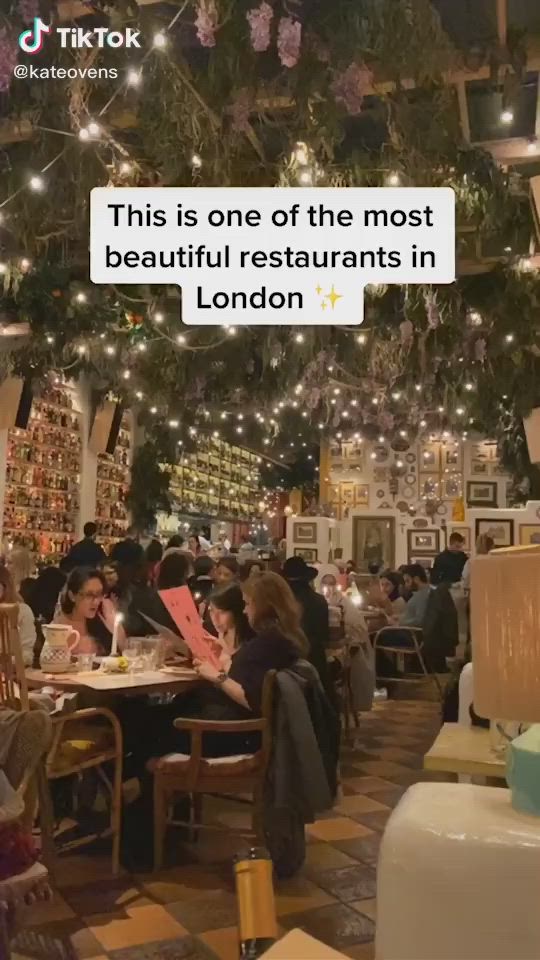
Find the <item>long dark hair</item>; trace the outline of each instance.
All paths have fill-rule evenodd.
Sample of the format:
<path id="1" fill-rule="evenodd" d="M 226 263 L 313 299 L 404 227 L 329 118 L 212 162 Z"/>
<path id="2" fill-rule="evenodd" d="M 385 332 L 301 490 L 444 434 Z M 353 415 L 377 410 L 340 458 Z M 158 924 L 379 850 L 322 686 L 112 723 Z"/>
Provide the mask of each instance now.
<path id="1" fill-rule="evenodd" d="M 237 642 L 240 644 L 252 638 L 254 633 L 244 612 L 244 599 L 241 587 L 235 583 L 231 583 L 213 592 L 210 596 L 208 602 L 210 607 L 214 607 L 221 611 L 231 613 L 233 618 Z"/>
<path id="2" fill-rule="evenodd" d="M 102 585 L 104 596 L 106 591 L 106 582 L 100 570 L 81 567 L 71 570 L 60 597 L 60 604 L 62 612 L 69 617 L 75 608 L 75 603 L 68 594 L 78 594 L 89 580 L 98 579 Z M 100 616 L 99 611 L 95 617 L 86 619 L 87 633 L 102 646 L 106 653 L 109 653 L 111 648 L 112 634 Z"/>
<path id="3" fill-rule="evenodd" d="M 163 555 L 163 548 L 161 542 L 156 539 L 152 539 L 146 548 L 145 555 L 146 561 L 150 564 L 160 563 Z"/>
<path id="4" fill-rule="evenodd" d="M 178 552 L 168 554 L 161 562 L 158 575 L 157 588 L 160 590 L 168 589 L 185 585 L 189 571 L 189 559 L 185 554 Z"/>

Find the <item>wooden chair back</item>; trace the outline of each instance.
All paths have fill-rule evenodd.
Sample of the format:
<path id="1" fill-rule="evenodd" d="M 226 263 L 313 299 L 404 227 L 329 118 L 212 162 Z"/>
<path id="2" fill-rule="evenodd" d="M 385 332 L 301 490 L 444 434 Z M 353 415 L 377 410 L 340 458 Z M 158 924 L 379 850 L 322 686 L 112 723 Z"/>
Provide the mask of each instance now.
<path id="1" fill-rule="evenodd" d="M 22 650 L 18 630 L 18 604 L 0 604 L 0 704 L 15 709 L 29 710 L 28 692 Z"/>

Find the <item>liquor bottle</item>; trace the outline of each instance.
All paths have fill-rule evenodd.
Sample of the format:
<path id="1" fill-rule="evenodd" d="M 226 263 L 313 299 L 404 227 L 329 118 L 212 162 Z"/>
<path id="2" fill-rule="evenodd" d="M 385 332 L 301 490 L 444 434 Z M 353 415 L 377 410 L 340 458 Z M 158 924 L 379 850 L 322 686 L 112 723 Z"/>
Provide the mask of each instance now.
<path id="1" fill-rule="evenodd" d="M 237 857 L 234 866 L 239 918 L 239 930 L 240 948 L 239 957 L 243 960 L 256 960 L 264 954 L 277 939 L 277 926 L 272 877 L 272 863 L 268 852 L 262 848 L 253 848 Z"/>

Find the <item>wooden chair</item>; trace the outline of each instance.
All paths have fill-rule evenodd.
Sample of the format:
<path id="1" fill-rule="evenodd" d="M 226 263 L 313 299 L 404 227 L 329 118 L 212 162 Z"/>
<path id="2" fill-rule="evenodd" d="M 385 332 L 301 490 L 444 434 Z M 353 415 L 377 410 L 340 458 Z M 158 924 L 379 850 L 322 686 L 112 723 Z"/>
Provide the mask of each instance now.
<path id="1" fill-rule="evenodd" d="M 89 708 L 51 718 L 53 730 L 52 741 L 43 764 L 39 765 L 36 773 L 39 801 L 39 813 L 44 855 L 49 869 L 53 871 L 54 851 L 52 810 L 48 782 L 72 775 L 79 775 L 89 769 L 94 769 L 110 795 L 111 812 L 110 825 L 100 836 L 112 836 L 112 869 L 115 876 L 119 871 L 121 827 L 123 739 L 119 721 L 111 711 L 105 708 Z M 18 609 L 16 604 L 0 605 L 0 703 L 18 710 L 30 710 L 32 703 L 29 697 L 21 648 L 17 628 Z M 78 847 L 95 839 L 95 835 L 63 845 L 62 850 Z M 106 763 L 113 766 L 112 782 L 105 769 Z"/>
<path id="2" fill-rule="evenodd" d="M 243 721 L 217 721 L 177 718 L 174 723 L 176 729 L 191 733 L 191 755 L 175 754 L 162 758 L 154 765 L 154 869 L 160 869 L 163 862 L 163 850 L 167 826 L 172 824 L 189 826 L 196 829 L 225 829 L 229 832 L 252 836 L 262 842 L 264 834 L 263 813 L 263 797 L 265 780 L 271 752 L 274 690 L 276 671 L 271 671 L 266 674 L 263 690 L 261 718 Z M 253 807 L 251 832 L 222 828 L 201 823 L 203 794 L 220 794 L 240 796 L 250 794 Z M 245 734 L 254 732 L 261 733 L 261 746 L 257 753 L 212 759 L 203 758 L 202 751 L 204 734 Z M 192 802 L 192 820 L 189 825 L 172 819 L 169 812 L 177 794 L 190 794 Z"/>
<path id="3" fill-rule="evenodd" d="M 374 653 L 376 662 L 378 649 L 379 651 L 396 655 L 399 664 L 404 667 L 406 658 L 416 657 L 421 667 L 422 673 L 412 672 L 405 676 L 395 677 L 377 677 L 377 682 L 382 684 L 386 681 L 390 681 L 394 684 L 413 684 L 423 677 L 434 684 L 437 694 L 437 699 L 442 702 L 443 692 L 438 675 L 428 669 L 423 653 L 424 640 L 422 628 L 407 626 L 386 626 L 377 632 L 374 639 Z M 391 634 L 397 633 L 401 636 L 405 633 L 409 635 L 410 646 L 406 647 L 392 643 Z"/>

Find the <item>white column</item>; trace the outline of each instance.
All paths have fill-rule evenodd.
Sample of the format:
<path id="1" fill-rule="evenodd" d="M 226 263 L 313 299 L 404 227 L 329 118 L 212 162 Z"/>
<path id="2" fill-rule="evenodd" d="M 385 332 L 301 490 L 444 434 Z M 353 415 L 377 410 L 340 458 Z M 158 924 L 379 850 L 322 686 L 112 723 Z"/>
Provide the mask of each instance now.
<path id="1" fill-rule="evenodd" d="M 77 383 L 76 394 L 77 402 L 82 415 L 81 420 L 82 442 L 81 465 L 80 502 L 77 530 L 77 537 L 82 539 L 84 523 L 95 520 L 96 509 L 97 455 L 90 450 L 88 444 L 91 422 L 91 395 L 88 383 L 82 380 Z"/>
<path id="2" fill-rule="evenodd" d="M 3 525 L 4 507 L 6 487 L 7 460 L 8 438 L 8 430 L 4 429 L 0 431 L 0 545 L 3 541 Z"/>

